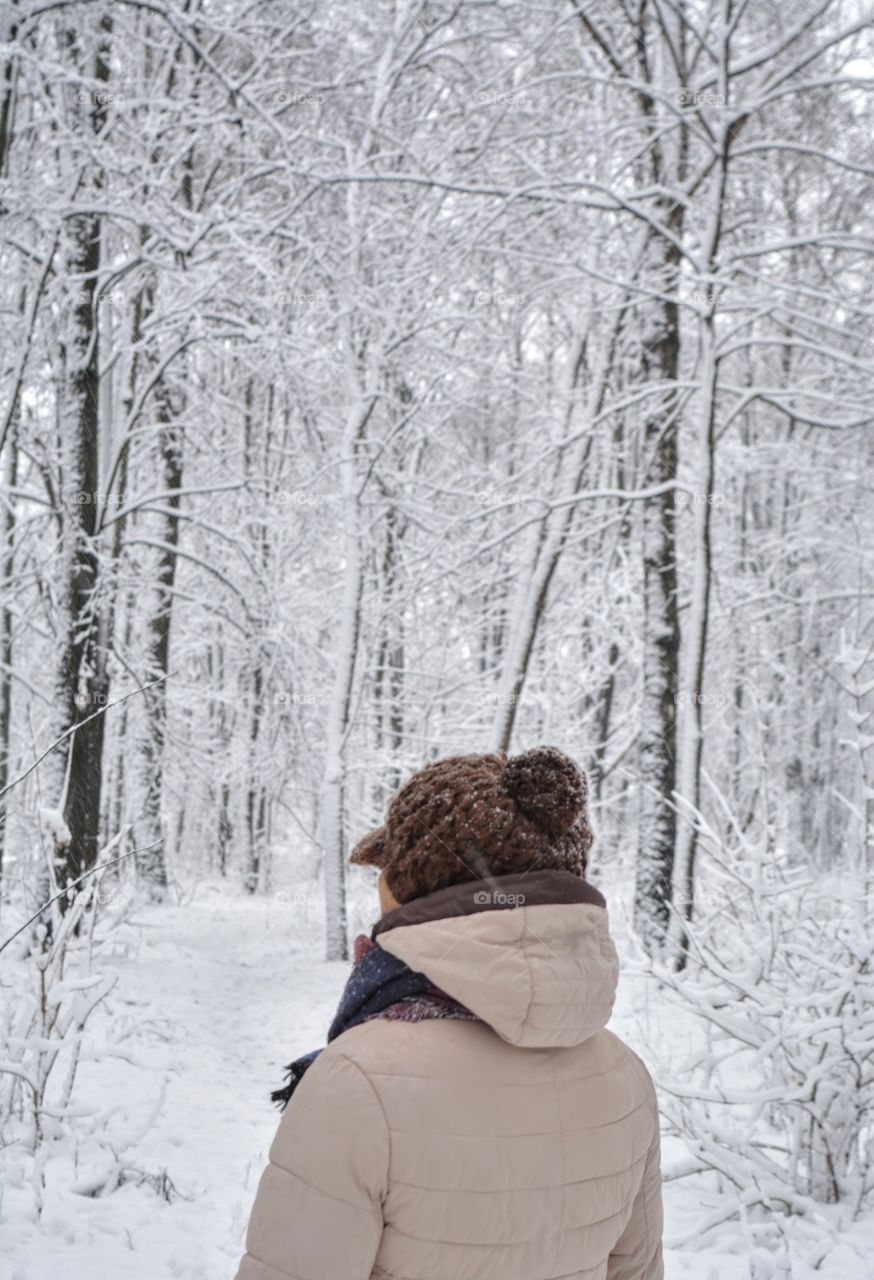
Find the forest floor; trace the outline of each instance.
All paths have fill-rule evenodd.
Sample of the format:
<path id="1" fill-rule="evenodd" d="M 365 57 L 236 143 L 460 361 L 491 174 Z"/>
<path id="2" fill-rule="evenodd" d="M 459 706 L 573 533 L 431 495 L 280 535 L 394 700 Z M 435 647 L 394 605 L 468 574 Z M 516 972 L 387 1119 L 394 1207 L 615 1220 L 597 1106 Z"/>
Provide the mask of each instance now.
<path id="1" fill-rule="evenodd" d="M 44 1206 L 36 1218 L 32 1159 L 5 1148 L 6 1172 L 0 1180 L 1 1280 L 233 1280 L 255 1189 L 279 1118 L 268 1092 L 282 1082 L 282 1063 L 322 1043 L 349 966 L 321 962 L 318 893 L 242 899 L 225 886 L 201 884 L 189 902 L 169 907 L 136 906 L 106 933 L 96 970 L 115 969 L 119 982 L 90 1023 L 73 1100 L 82 1113 L 52 1145 L 45 1166 Z M 874 1248 L 874 1221 L 850 1224 L 848 1210 L 833 1210 L 819 1249 L 808 1234 L 783 1255 L 756 1249 L 737 1222 L 699 1240 L 702 1226 L 729 1203 L 697 1177 L 666 1183 L 666 1280 L 864 1280 Z M 644 1009 L 634 978 L 623 983 L 612 1027 L 648 1057 L 645 1043 L 662 1027 L 651 1006 Z M 665 1171 L 684 1158 L 679 1141 L 666 1140 L 663 1153 Z M 95 1194 L 119 1165 L 126 1173 L 113 1191 Z M 366 910 L 357 909 L 353 921 L 359 932 L 369 926 Z"/>

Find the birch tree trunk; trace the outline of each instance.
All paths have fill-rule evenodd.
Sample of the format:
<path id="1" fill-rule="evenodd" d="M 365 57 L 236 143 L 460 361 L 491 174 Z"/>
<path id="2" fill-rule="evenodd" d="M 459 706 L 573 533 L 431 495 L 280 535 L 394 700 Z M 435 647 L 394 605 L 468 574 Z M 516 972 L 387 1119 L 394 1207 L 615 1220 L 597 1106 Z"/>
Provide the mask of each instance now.
<path id="1" fill-rule="evenodd" d="M 641 521 L 643 550 L 642 675 L 638 766 L 639 780 L 639 809 L 634 904 L 634 924 L 647 950 L 652 951 L 664 937 L 669 918 L 676 823 L 672 799 L 675 786 L 677 672 L 680 646 L 678 615 L 674 491 L 668 487 L 662 494 L 644 501 Z M 650 417 L 644 429 L 645 446 L 651 463 L 650 477 L 654 483 L 671 484 L 677 479 L 677 398 L 669 393 L 664 402 L 664 414 Z M 669 387 L 676 382 L 679 352 L 677 307 L 667 301 L 657 322 L 659 327 L 646 368 Z"/>
<path id="2" fill-rule="evenodd" d="M 340 465 L 343 583 L 332 691 L 327 710 L 325 758 L 319 817 L 319 842 L 323 859 L 326 918 L 326 960 L 348 959 L 347 916 L 345 885 L 347 844 L 345 820 L 346 773 L 345 750 L 353 692 L 361 613 L 363 582 L 357 465 L 357 448 L 368 412 L 356 402 L 349 411 L 342 449 L 343 460 Z"/>

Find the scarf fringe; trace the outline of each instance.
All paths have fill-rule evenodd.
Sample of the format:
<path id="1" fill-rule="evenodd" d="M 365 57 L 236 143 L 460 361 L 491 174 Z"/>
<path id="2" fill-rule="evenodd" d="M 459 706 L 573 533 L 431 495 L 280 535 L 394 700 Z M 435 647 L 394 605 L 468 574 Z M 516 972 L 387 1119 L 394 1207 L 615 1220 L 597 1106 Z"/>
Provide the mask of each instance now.
<path id="1" fill-rule="evenodd" d="M 286 1066 L 285 1071 L 287 1082 L 285 1086 L 271 1092 L 271 1101 L 284 1111 L 293 1093 L 306 1071 L 322 1050 L 316 1050 L 295 1060 Z"/>

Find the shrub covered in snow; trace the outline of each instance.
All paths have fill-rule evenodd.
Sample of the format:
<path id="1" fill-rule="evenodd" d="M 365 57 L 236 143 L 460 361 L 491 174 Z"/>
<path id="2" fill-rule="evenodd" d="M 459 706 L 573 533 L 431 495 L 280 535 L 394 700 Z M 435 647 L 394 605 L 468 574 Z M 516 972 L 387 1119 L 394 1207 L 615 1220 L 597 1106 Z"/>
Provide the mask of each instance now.
<path id="1" fill-rule="evenodd" d="M 874 1154 L 874 937 L 866 913 L 872 896 L 863 876 L 814 875 L 783 870 L 773 859 L 713 857 L 703 877 L 695 922 L 688 926 L 689 950 L 682 970 L 657 961 L 651 966 L 667 999 L 685 1012 L 681 1025 L 694 1027 L 690 1040 L 677 1039 L 659 1074 L 660 1094 L 670 1130 L 684 1137 L 698 1168 L 713 1170 L 737 1191 L 740 1213 L 759 1206 L 774 1214 L 807 1213 L 817 1204 L 847 1202 L 856 1216 L 874 1188 L 871 1159 Z"/>
<path id="2" fill-rule="evenodd" d="M 28 986 L 11 991 L 6 981 L 0 1008 L 5 1025 L 0 1026 L 0 1145 L 18 1144 L 34 1155 L 33 1178 L 37 1212 L 41 1211 L 46 1141 L 62 1132 L 62 1122 L 79 1113 L 72 1100 L 86 1022 L 116 984 L 115 974 L 92 972 L 94 912 L 89 911 L 97 884 L 96 878 L 87 881 L 64 913 L 53 911 L 50 928 L 41 922 L 27 942 L 22 934 L 23 964 L 16 965 L 16 980 L 25 972 Z"/>

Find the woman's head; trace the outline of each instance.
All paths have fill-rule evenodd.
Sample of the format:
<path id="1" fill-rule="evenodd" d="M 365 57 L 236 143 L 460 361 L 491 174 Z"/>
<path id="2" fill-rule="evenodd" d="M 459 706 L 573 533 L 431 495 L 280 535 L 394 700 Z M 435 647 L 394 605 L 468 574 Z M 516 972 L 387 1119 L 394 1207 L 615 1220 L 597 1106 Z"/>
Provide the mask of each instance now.
<path id="1" fill-rule="evenodd" d="M 584 877 L 592 838 L 586 811 L 587 781 L 574 762 L 557 748 L 542 746 L 512 758 L 502 753 L 450 757 L 429 765 L 415 774 L 391 799 L 384 825 L 364 837 L 352 850 L 351 863 L 378 866 L 383 873 L 381 881 L 397 903 L 404 903 L 452 884 L 537 868 L 563 869 Z"/>

